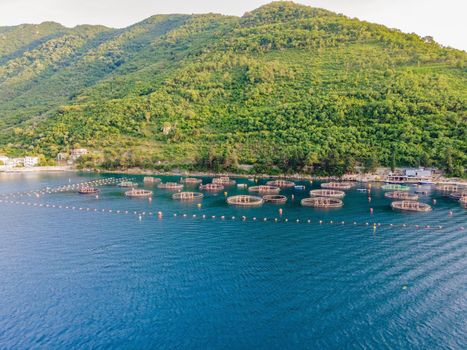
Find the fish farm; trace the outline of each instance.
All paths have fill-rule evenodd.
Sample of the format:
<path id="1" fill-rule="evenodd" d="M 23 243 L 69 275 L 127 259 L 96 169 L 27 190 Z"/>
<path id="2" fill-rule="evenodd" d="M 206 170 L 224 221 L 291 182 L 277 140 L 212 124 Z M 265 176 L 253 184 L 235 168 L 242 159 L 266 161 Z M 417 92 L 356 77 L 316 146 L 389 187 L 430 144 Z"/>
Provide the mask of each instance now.
<path id="1" fill-rule="evenodd" d="M 385 197 L 391 199 L 409 200 L 413 201 L 417 201 L 419 198 L 420 197 L 416 194 L 411 194 L 407 192 L 403 191 L 395 191 L 391 192 L 388 192 L 384 194 Z"/>
<path id="2" fill-rule="evenodd" d="M 325 197 L 342 198 L 345 196 L 345 192 L 344 191 L 328 189 L 319 189 L 315 190 L 309 191 L 310 197 Z"/>
<path id="3" fill-rule="evenodd" d="M 266 185 L 271 186 L 282 188 L 288 188 L 293 187 L 296 185 L 295 182 L 284 180 L 273 180 L 267 182 Z"/>
<path id="4" fill-rule="evenodd" d="M 153 192 L 149 190 L 139 189 L 134 189 L 134 188 L 130 190 L 125 192 L 125 196 L 135 198 L 142 198 L 151 197 L 153 194 Z"/>
<path id="5" fill-rule="evenodd" d="M 287 197 L 283 195 L 273 194 L 271 195 L 265 195 L 262 197 L 265 202 L 275 204 L 285 204 L 287 201 Z"/>
<path id="6" fill-rule="evenodd" d="M 397 201 L 391 203 L 391 208 L 403 211 L 422 212 L 428 212 L 432 210 L 431 206 L 427 204 L 413 201 Z"/>
<path id="7" fill-rule="evenodd" d="M 214 192 L 218 192 L 224 190 L 224 186 L 219 184 L 213 183 L 208 183 L 210 184 L 201 185 L 200 184 L 199 189 L 202 190 Z"/>
<path id="8" fill-rule="evenodd" d="M 277 194 L 280 192 L 280 188 L 275 186 L 263 185 L 259 185 L 261 186 L 253 186 L 249 188 L 248 189 L 249 192 L 257 193 L 270 194 Z"/>
<path id="9" fill-rule="evenodd" d="M 158 186 L 159 189 L 178 190 L 184 189 L 183 188 L 183 184 L 181 184 L 173 182 L 167 182 L 165 183 L 160 183 Z"/>
<path id="10" fill-rule="evenodd" d="M 320 208 L 339 208 L 343 206 L 343 201 L 337 198 L 327 197 L 311 197 L 313 198 L 308 198 L 302 199 L 301 204 L 302 206 Z"/>
<path id="11" fill-rule="evenodd" d="M 255 196 L 245 195 L 239 195 L 235 196 L 232 196 L 227 198 L 227 202 L 229 205 L 244 206 L 246 207 L 261 206 L 264 202 L 263 198 Z"/>
<path id="12" fill-rule="evenodd" d="M 197 192 L 179 192 L 174 194 L 173 193 L 172 198 L 175 200 L 189 201 L 194 200 L 199 200 L 203 198 L 205 196 L 201 193 Z"/>
<path id="13" fill-rule="evenodd" d="M 355 186 L 353 185 L 355 184 L 348 182 L 331 182 L 327 183 L 322 183 L 320 188 L 327 189 L 348 190 Z"/>

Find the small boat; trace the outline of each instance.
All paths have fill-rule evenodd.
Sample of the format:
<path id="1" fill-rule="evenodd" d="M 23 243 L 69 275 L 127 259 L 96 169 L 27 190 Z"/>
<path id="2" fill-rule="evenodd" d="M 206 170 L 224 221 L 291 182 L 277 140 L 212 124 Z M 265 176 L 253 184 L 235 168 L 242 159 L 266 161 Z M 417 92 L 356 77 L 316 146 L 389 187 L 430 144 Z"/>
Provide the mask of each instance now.
<path id="1" fill-rule="evenodd" d="M 246 188 L 249 186 L 246 184 L 237 184 L 238 189 L 239 188 L 243 188 L 241 189 Z"/>
<path id="2" fill-rule="evenodd" d="M 101 191 L 99 189 L 91 187 L 83 187 L 77 191 L 79 192 L 77 193 L 82 194 L 97 194 Z"/>
<path id="3" fill-rule="evenodd" d="M 305 190 L 306 188 L 306 186 L 302 185 L 296 185 L 295 184 L 294 189 L 299 190 Z"/>
<path id="4" fill-rule="evenodd" d="M 435 184 L 435 182 L 428 180 L 422 180 L 424 181 L 419 181 L 418 184 L 423 185 L 431 185 Z"/>
<path id="5" fill-rule="evenodd" d="M 368 190 L 364 188 L 361 188 L 357 189 L 358 192 L 363 193 L 367 193 L 368 191 Z"/>

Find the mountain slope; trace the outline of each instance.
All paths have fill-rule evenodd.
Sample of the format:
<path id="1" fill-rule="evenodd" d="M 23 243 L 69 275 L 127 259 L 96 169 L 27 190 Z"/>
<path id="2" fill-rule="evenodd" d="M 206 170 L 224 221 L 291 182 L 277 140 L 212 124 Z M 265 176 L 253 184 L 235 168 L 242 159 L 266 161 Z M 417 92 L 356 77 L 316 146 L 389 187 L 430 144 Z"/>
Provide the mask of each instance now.
<path id="1" fill-rule="evenodd" d="M 101 161 L 106 167 L 152 166 L 157 159 L 171 164 L 222 169 L 236 166 L 237 162 L 257 165 L 257 170 L 280 168 L 284 170 L 295 170 L 307 165 L 322 173 L 343 173 L 360 161 L 370 167 L 376 164 L 435 165 L 446 167 L 451 173 L 461 175 L 466 164 L 466 119 L 467 93 L 466 52 L 443 48 L 432 41 L 326 11 L 286 2 L 275 2 L 246 14 L 241 18 L 216 15 L 174 16 L 156 16 L 123 30 L 104 29 L 92 32 L 49 64 L 55 71 L 44 78 L 24 78 L 24 71 L 37 73 L 37 65 L 29 66 L 23 55 L 0 65 L 0 118 L 6 127 L 17 126 L 1 136 L 6 151 L 40 151 L 51 157 L 59 151 L 79 144 L 105 151 Z M 48 118 L 32 119 L 31 111 Z M 39 45 L 37 57 L 47 49 Z M 45 95 L 53 97 L 49 103 Z"/>

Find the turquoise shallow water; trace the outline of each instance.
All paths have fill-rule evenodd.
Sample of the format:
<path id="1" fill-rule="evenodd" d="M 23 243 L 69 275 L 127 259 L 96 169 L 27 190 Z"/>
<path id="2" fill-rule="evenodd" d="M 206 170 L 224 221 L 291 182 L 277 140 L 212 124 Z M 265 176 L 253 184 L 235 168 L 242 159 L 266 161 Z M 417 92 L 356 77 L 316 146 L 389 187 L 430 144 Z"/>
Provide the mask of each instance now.
<path id="1" fill-rule="evenodd" d="M 467 226 L 467 211 L 451 200 L 434 191 L 421 201 L 429 202 L 436 197 L 437 203 L 431 213 L 404 214 L 392 211 L 381 190 L 374 188 L 370 204 L 366 195 L 353 190 L 347 192 L 344 208 L 326 211 L 299 207 L 299 200 L 319 184 L 308 185 L 307 191 L 284 191 L 288 196 L 295 195 L 295 200 L 282 207 L 288 223 L 271 221 L 278 216 L 278 206 L 265 205 L 261 208 L 242 209 L 227 207 L 223 194 L 207 195 L 200 209 L 195 204 L 174 202 L 170 197 L 171 192 L 155 189 L 153 202 L 123 198 L 123 190 L 113 186 L 104 187 L 99 198 L 68 193 L 47 194 L 38 198 L 26 196 L 11 199 L 14 203 L 0 202 L 0 348 L 106 348 L 110 349 L 151 348 L 238 349 L 242 348 L 279 349 L 291 348 L 338 349 L 350 348 L 397 349 L 466 348 L 467 238 L 461 227 Z M 90 174 L 4 175 L 0 176 L 0 194 L 57 186 L 105 177 Z M 163 211 L 162 220 L 148 214 Z M 116 210 L 128 210 L 130 214 L 115 214 Z M 246 192 L 230 188 L 229 194 Z M 375 231 L 373 223 L 382 224 Z"/>

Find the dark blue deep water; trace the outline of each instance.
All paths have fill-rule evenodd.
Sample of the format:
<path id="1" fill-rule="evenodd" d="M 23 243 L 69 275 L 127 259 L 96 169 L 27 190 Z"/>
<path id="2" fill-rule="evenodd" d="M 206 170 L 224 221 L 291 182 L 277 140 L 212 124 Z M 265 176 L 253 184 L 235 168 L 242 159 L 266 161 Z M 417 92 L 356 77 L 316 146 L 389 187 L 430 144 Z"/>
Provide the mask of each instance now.
<path id="1" fill-rule="evenodd" d="M 467 210 L 435 191 L 421 200 L 429 203 L 436 197 L 437 203 L 431 213 L 404 214 L 392 211 L 381 189 L 373 188 L 371 204 L 366 195 L 350 189 L 341 209 L 326 211 L 299 207 L 299 201 L 311 188 L 309 183 L 306 191 L 287 190 L 288 195 L 295 194 L 295 201 L 283 206 L 288 223 L 271 221 L 278 216 L 278 206 L 268 205 L 254 209 L 228 208 L 223 194 L 207 195 L 201 208 L 192 203 L 184 204 L 171 200 L 170 192 L 155 189 L 154 201 L 127 199 L 116 186 L 104 187 L 99 199 L 70 193 L 47 194 L 40 197 L 24 196 L 0 203 L 0 349 L 69 349 L 88 348 L 111 349 L 453 349 L 465 349 L 467 345 L 467 229 Z M 87 174 L 1 174 L 0 194 L 51 187 L 105 177 Z M 148 214 L 163 211 L 163 219 Z M 130 214 L 115 214 L 116 210 L 128 210 Z M 228 193 L 243 192 L 233 188 Z M 230 220 L 219 220 L 222 214 Z"/>

